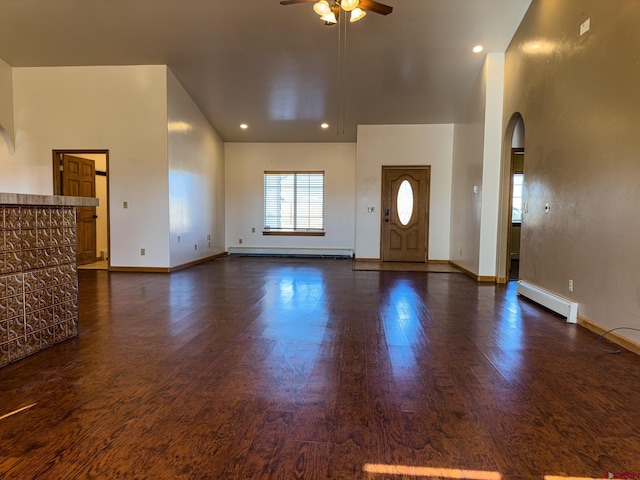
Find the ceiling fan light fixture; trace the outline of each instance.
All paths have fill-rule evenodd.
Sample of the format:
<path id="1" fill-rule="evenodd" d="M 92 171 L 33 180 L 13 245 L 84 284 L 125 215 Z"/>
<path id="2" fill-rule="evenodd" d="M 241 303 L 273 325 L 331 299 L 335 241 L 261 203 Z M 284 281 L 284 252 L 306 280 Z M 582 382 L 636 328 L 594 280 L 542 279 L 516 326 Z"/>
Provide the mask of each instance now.
<path id="1" fill-rule="evenodd" d="M 332 11 L 327 14 L 322 16 L 321 15 L 321 20 L 322 20 L 327 23 L 334 24 L 338 23 L 337 22 L 337 19 L 335 14 Z"/>
<path id="2" fill-rule="evenodd" d="M 346 11 L 352 11 L 357 8 L 360 2 L 360 0 L 342 0 L 340 3 L 341 8 Z"/>
<path id="3" fill-rule="evenodd" d="M 320 17 L 325 16 L 331 13 L 332 13 L 331 8 L 327 0 L 320 0 L 314 4 L 313 7 L 314 12 L 318 14 Z"/>
<path id="4" fill-rule="evenodd" d="M 355 9 L 351 11 L 350 18 L 350 22 L 353 23 L 358 21 L 364 17 L 366 15 L 366 11 L 363 10 L 359 8 L 355 8 Z"/>

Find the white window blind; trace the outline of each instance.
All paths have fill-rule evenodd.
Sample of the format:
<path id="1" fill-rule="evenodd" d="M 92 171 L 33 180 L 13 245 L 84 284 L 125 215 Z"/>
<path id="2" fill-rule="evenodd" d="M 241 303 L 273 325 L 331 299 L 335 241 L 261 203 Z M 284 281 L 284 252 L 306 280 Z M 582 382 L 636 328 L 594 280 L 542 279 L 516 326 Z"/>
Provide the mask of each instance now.
<path id="1" fill-rule="evenodd" d="M 324 230 L 324 172 L 264 172 L 264 230 L 272 232 L 319 232 Z"/>

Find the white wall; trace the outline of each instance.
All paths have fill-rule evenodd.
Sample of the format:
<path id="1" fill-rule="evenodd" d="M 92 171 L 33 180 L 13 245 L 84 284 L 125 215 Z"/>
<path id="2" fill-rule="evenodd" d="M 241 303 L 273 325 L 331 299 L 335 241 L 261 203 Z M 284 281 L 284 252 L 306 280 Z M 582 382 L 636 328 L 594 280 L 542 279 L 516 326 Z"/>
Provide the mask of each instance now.
<path id="1" fill-rule="evenodd" d="M 77 67 L 13 68 L 13 76 L 16 153 L 10 156 L 0 149 L 0 190 L 21 193 L 52 194 L 52 149 L 106 149 L 110 151 L 111 241 L 111 266 L 169 267 L 169 232 L 166 88 L 166 66 L 124 66 L 120 67 Z M 140 256 L 140 248 L 146 248 L 146 256 Z M 123 208 L 123 201 L 128 201 L 128 209 Z"/>
<path id="2" fill-rule="evenodd" d="M 0 146 L 0 151 L 5 150 L 9 153 L 13 153 L 14 123 L 13 94 L 13 73 L 10 65 L 0 59 L 0 138 L 4 139 L 5 146 Z"/>
<path id="3" fill-rule="evenodd" d="M 171 267 L 174 267 L 214 255 L 225 251 L 224 221 L 225 217 L 224 180 L 224 144 L 219 136 L 170 70 L 167 69 L 168 140 L 169 180 L 170 248 Z"/>
<path id="4" fill-rule="evenodd" d="M 356 167 L 356 258 L 380 259 L 380 230 L 381 180 L 382 166 L 405 165 L 431 165 L 428 256 L 430 260 L 449 260 L 449 254 L 453 137 L 453 125 L 359 125 L 358 130 L 358 147 Z M 373 213 L 366 212 L 369 206 L 376 207 Z"/>
<path id="5" fill-rule="evenodd" d="M 478 276 L 495 277 L 498 239 L 498 217 L 500 197 L 500 185 L 502 134 L 502 117 L 504 86 L 504 53 L 489 53 L 486 58 L 484 68 L 486 79 L 486 93 L 485 124 L 483 158 L 482 197 L 480 240 L 480 254 Z"/>
<path id="6" fill-rule="evenodd" d="M 454 130 L 451 228 L 451 260 L 473 273 L 477 273 L 479 269 L 480 247 L 480 233 L 482 202 L 481 188 L 483 172 L 484 128 L 486 97 L 486 70 L 483 68 L 476 79 L 460 111 Z M 477 192 L 473 193 L 476 186 Z"/>
<path id="7" fill-rule="evenodd" d="M 354 249 L 355 175 L 356 144 L 350 143 L 226 143 L 225 147 L 226 241 L 227 248 L 240 247 L 239 238 L 243 239 L 242 247 L 263 249 L 284 248 L 299 249 Z M 312 171 L 325 171 L 325 223 L 326 237 L 262 236 L 264 202 L 263 171 Z"/>
<path id="8" fill-rule="evenodd" d="M 504 85 L 504 53 L 489 53 L 481 71 L 477 77 L 459 113 L 454 130 L 452 196 L 451 235 L 450 247 L 452 261 L 479 276 L 492 277 L 496 276 L 496 262 L 502 138 L 502 109 Z"/>

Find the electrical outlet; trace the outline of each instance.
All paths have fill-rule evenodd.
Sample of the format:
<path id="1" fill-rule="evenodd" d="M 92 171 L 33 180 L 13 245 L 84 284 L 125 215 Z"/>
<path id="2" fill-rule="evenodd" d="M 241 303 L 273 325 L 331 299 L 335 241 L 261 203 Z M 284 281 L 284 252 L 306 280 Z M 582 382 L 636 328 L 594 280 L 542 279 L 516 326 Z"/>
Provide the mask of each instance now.
<path id="1" fill-rule="evenodd" d="M 177 243 L 179 244 L 181 240 L 181 237 L 179 236 L 177 236 Z"/>
<path id="2" fill-rule="evenodd" d="M 210 250 L 211 246 L 211 242 L 208 242 L 208 247 Z"/>
<path id="3" fill-rule="evenodd" d="M 255 227 L 252 227 L 252 231 L 251 229 L 252 233 L 255 233 L 256 230 Z"/>
<path id="4" fill-rule="evenodd" d="M 146 255 L 146 250 L 145 248 L 141 248 L 140 253 L 141 257 L 142 256 Z"/>
<path id="5" fill-rule="evenodd" d="M 243 242 L 243 241 L 241 237 L 238 241 L 239 244 L 242 244 Z"/>
<path id="6" fill-rule="evenodd" d="M 210 240 L 211 239 L 211 235 L 209 233 L 207 236 L 207 240 Z"/>
<path id="7" fill-rule="evenodd" d="M 127 201 L 123 201 L 123 208 L 126 209 L 128 208 L 128 203 Z"/>
<path id="8" fill-rule="evenodd" d="M 194 245 L 194 250 L 197 251 L 197 244 Z"/>
<path id="9" fill-rule="evenodd" d="M 569 291 L 572 292 L 573 292 L 574 285 L 573 284 L 573 280 L 571 279 L 569 279 L 568 283 Z"/>

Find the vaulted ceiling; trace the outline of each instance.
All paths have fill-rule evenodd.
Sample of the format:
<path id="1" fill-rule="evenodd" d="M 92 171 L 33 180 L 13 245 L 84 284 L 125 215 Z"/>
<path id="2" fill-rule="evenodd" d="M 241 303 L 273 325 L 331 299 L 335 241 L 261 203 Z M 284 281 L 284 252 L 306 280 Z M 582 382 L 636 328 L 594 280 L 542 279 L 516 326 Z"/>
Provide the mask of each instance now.
<path id="1" fill-rule="evenodd" d="M 0 2 L 0 57 L 14 67 L 42 66 L 167 64 L 225 141 L 298 142 L 334 142 L 355 141 L 357 124 L 410 124 L 453 123 L 459 108 L 481 68 L 486 52 L 504 52 L 532 0 L 382 0 L 395 10 L 387 16 L 370 13 L 357 23 L 325 27 L 313 11 L 311 3 L 283 6 L 274 0 L 4 0 Z M 486 50 L 479 54 L 471 52 L 475 44 L 482 44 Z M 320 129 L 322 121 L 331 124 L 327 130 Z M 249 129 L 241 130 L 239 124 L 248 123 Z"/>

